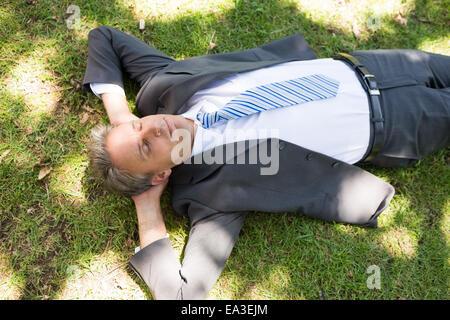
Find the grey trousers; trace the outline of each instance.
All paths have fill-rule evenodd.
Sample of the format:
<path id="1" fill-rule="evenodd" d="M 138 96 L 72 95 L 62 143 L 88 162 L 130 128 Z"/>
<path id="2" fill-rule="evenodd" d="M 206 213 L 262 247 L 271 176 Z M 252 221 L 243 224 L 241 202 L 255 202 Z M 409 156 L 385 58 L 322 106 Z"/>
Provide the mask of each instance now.
<path id="1" fill-rule="evenodd" d="M 448 145 L 450 141 L 450 57 L 417 50 L 379 50 L 355 51 L 351 53 L 372 73 L 376 76 L 381 95 L 381 105 L 385 121 L 384 143 L 378 154 L 370 162 L 376 165 L 386 167 L 406 167 Z"/>

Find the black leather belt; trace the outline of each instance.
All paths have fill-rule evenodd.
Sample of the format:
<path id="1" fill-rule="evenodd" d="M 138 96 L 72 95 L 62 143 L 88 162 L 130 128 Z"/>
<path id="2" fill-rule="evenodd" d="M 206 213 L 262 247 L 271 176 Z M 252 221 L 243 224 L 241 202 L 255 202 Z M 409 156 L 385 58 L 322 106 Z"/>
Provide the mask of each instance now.
<path id="1" fill-rule="evenodd" d="M 356 73 L 360 82 L 368 94 L 372 127 L 373 128 L 371 141 L 368 149 L 365 155 L 361 161 L 369 161 L 374 158 L 374 157 L 381 148 L 384 142 L 384 120 L 379 97 L 381 95 L 377 85 L 375 76 L 368 71 L 355 57 L 345 53 L 339 53 L 334 58 L 346 62 Z"/>

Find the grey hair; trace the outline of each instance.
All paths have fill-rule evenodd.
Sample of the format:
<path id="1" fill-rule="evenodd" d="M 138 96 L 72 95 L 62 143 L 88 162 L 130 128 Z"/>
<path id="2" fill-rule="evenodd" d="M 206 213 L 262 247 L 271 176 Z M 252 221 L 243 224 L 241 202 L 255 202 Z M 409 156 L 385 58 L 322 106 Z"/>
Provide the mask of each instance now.
<path id="1" fill-rule="evenodd" d="M 111 125 L 98 125 L 91 130 L 91 141 L 88 148 L 88 153 L 91 166 L 95 175 L 104 181 L 104 185 L 109 191 L 117 193 L 127 197 L 137 195 L 147 190 L 151 187 L 151 180 L 154 176 L 153 173 L 141 174 L 134 174 L 124 170 L 116 168 L 113 164 L 109 154 L 106 149 L 106 139 L 108 135 L 115 127 Z"/>

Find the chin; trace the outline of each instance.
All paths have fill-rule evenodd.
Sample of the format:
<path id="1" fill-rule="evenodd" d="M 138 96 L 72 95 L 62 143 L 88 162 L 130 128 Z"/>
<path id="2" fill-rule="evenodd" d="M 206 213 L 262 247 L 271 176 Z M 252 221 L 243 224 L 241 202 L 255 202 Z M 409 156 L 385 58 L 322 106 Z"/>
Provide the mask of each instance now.
<path id="1" fill-rule="evenodd" d="M 172 119 L 173 121 L 173 122 L 175 129 L 189 129 L 189 123 L 187 119 L 181 116 L 176 116 Z"/>

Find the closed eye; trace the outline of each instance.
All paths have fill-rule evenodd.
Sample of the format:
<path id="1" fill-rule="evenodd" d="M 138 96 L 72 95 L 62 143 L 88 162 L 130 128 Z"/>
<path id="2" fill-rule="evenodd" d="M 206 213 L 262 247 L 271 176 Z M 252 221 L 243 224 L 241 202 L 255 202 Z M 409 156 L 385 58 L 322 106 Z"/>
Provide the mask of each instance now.
<path id="1" fill-rule="evenodd" d="M 150 144 L 147 139 L 144 139 L 143 141 L 143 145 L 144 145 L 143 149 L 146 154 L 149 154 L 151 150 L 150 145 Z"/>
<path id="2" fill-rule="evenodd" d="M 144 161 L 148 159 L 148 155 L 150 154 L 150 146 L 149 142 L 145 139 L 143 139 L 141 144 L 138 141 L 137 145 L 139 157 Z"/>

